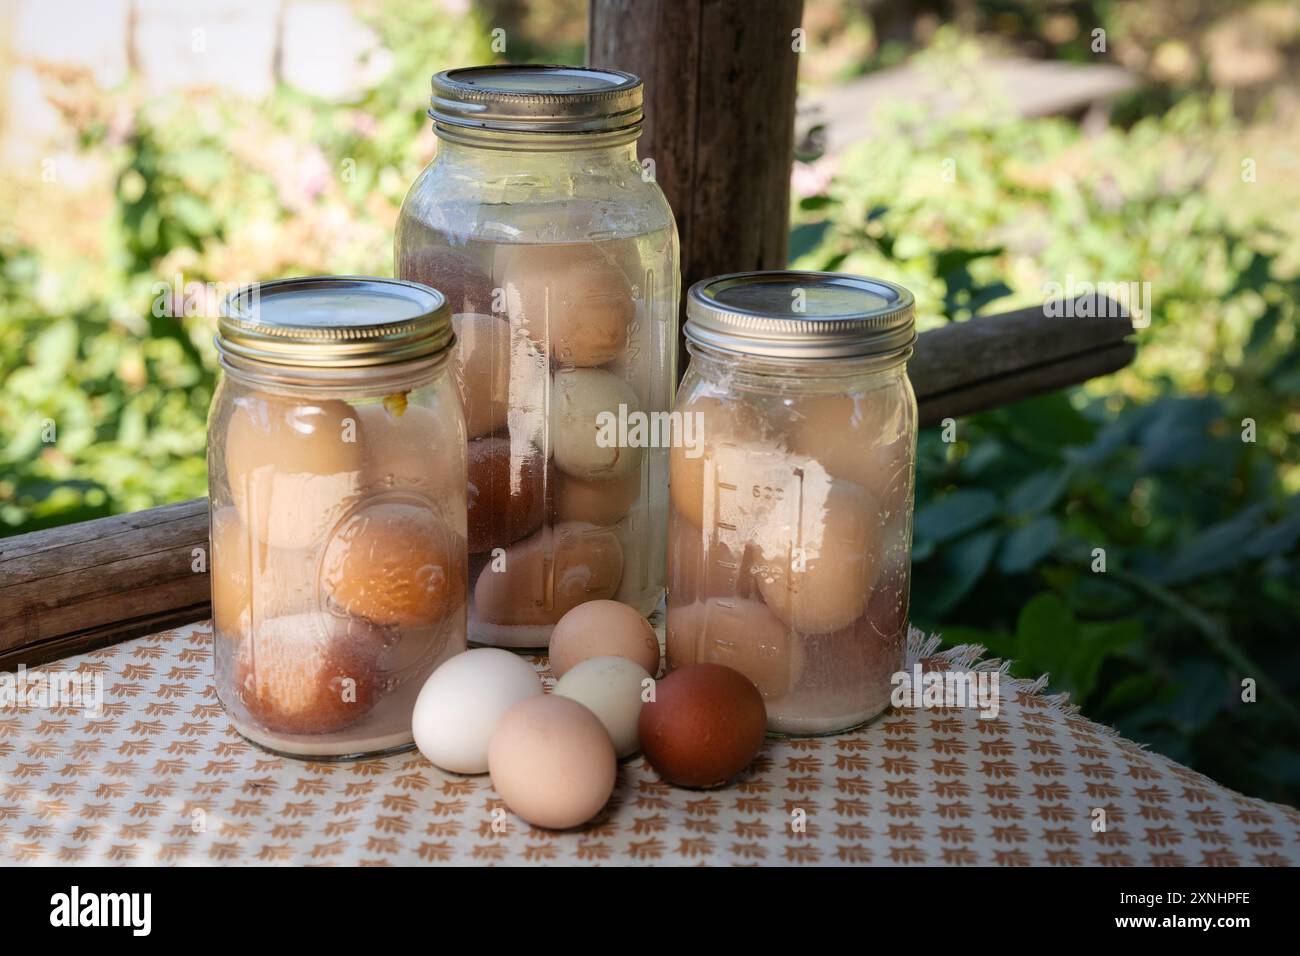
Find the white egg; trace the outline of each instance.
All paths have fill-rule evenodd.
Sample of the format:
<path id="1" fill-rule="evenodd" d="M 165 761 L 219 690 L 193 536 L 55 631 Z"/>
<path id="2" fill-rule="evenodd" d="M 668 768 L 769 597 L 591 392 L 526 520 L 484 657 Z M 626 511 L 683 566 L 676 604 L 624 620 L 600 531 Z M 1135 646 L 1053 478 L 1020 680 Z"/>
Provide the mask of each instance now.
<path id="1" fill-rule="evenodd" d="M 480 648 L 467 651 L 448 660 L 431 675 L 421 690 L 413 711 L 412 724 L 414 740 L 421 753 L 439 768 L 456 773 L 473 774 L 488 772 L 488 744 L 498 721 L 518 701 L 544 693 L 540 677 L 528 661 L 508 651 L 494 648 Z"/>
<path id="2" fill-rule="evenodd" d="M 623 657 L 603 656 L 590 658 L 575 665 L 560 678 L 553 691 L 556 695 L 566 697 L 584 705 L 593 712 L 608 732 L 619 758 L 631 755 L 639 749 L 638 725 L 645 688 L 653 682 L 651 676 L 640 664 Z"/>

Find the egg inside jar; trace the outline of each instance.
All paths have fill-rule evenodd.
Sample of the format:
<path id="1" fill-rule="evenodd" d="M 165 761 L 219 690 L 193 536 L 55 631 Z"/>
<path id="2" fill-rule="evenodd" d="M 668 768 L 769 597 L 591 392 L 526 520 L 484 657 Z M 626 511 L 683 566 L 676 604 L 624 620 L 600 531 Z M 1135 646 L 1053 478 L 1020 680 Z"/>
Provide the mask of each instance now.
<path id="1" fill-rule="evenodd" d="M 431 288 L 395 280 L 316 277 L 265 283 L 242 290 L 225 303 L 217 343 L 224 372 L 209 418 L 209 468 L 215 677 L 218 697 L 238 732 L 276 753 L 319 759 L 375 754 L 412 746 L 410 714 L 424 679 L 444 660 L 465 649 L 465 427 L 447 362 L 453 334 L 443 296 Z"/>
<path id="2" fill-rule="evenodd" d="M 904 669 L 917 408 L 904 368 L 914 339 L 911 294 L 882 280 L 818 273 L 773 272 L 720 277 L 697 284 L 690 292 L 686 333 L 692 362 L 678 395 L 676 411 L 693 419 L 698 442 L 672 447 L 670 458 L 671 499 L 666 662 L 669 670 L 697 662 L 724 664 L 750 677 L 764 697 L 770 734 L 833 734 L 864 723 L 888 707 L 894 674 Z"/>
<path id="3" fill-rule="evenodd" d="M 431 113 L 439 139 L 439 154 L 411 188 L 398 221 L 394 268 L 399 276 L 447 290 L 459 338 L 451 363 L 464 411 L 468 443 L 469 641 L 510 648 L 544 647 L 563 614 L 587 601 L 618 599 L 649 616 L 663 599 L 667 521 L 667 448 L 651 427 L 653 413 L 668 413 L 675 381 L 677 274 L 677 234 L 666 200 L 635 158 L 641 120 L 641 81 L 625 73 L 570 68 L 501 66 L 448 71 L 435 77 Z"/>

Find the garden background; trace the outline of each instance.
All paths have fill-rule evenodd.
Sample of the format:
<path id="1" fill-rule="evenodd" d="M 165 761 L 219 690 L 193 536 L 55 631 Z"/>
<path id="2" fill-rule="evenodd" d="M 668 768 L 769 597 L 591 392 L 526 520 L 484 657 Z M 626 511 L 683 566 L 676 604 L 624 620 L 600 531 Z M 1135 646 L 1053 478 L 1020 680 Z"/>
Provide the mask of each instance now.
<path id="1" fill-rule="evenodd" d="M 791 250 L 795 266 L 881 275 L 916 291 L 922 328 L 1040 302 L 1073 283 L 1138 284 L 1150 292 L 1135 365 L 1112 377 L 959 422 L 954 435 L 927 429 L 920 442 L 914 560 L 913 621 L 1016 661 L 1016 674 L 1046 673 L 1091 716 L 1250 795 L 1300 804 L 1300 354 L 1295 303 L 1300 284 L 1300 5 L 1222 0 L 806 0 L 800 73 L 801 115 Z M 391 273 L 391 232 L 406 188 L 437 148 L 426 114 L 429 74 L 454 65 L 500 61 L 582 62 L 585 24 L 583 0 L 188 0 L 3 0 L 0 24 L 0 537 L 204 495 L 205 414 L 216 380 L 212 316 L 218 291 L 252 280 L 311 273 Z M 1122 88 L 1087 107 L 1029 116 L 988 65 L 1010 59 L 1122 70 Z M 943 90 L 945 110 L 910 92 L 872 103 L 869 130 L 849 136 L 819 112 L 845 90 L 902 72 L 905 91 Z"/>

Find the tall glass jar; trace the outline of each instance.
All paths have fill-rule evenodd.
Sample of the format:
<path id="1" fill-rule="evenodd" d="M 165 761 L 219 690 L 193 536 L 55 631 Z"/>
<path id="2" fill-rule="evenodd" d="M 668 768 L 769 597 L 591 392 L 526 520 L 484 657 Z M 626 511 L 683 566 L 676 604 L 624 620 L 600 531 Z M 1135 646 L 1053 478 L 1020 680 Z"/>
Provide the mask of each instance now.
<path id="1" fill-rule="evenodd" d="M 823 273 L 761 272 L 718 277 L 698 283 L 689 291 L 685 332 L 692 361 L 675 401 L 682 439 L 672 446 L 667 639 L 668 668 L 701 661 L 727 664 L 750 676 L 765 697 L 770 733 L 799 735 L 836 733 L 870 720 L 889 704 L 892 677 L 905 665 L 917 404 L 904 368 L 914 340 L 912 295 L 881 280 Z"/>
<path id="2" fill-rule="evenodd" d="M 224 373 L 210 409 L 208 451 L 215 684 L 218 696 L 238 732 L 275 753 L 319 759 L 350 757 L 401 749 L 412 745 L 411 712 L 426 675 L 466 646 L 466 563 L 464 423 L 448 361 L 453 340 L 447 306 L 438 291 L 414 283 L 355 277 L 315 277 L 266 283 L 239 291 L 224 306 L 217 341 Z"/>
<path id="3" fill-rule="evenodd" d="M 679 287 L 677 234 L 670 207 L 634 148 L 642 122 L 642 86 L 636 77 L 616 71 L 534 66 L 495 66 L 448 71 L 434 76 L 431 114 L 439 141 L 438 154 L 408 191 L 396 230 L 395 269 L 399 276 L 433 285 L 448 295 L 459 342 L 453 364 L 465 410 L 468 440 L 471 642 L 508 647 L 545 647 L 554 623 L 573 606 L 592 599 L 618 599 L 650 614 L 663 596 L 667 499 L 666 446 L 649 426 L 651 413 L 669 411 L 675 383 L 676 331 Z"/>

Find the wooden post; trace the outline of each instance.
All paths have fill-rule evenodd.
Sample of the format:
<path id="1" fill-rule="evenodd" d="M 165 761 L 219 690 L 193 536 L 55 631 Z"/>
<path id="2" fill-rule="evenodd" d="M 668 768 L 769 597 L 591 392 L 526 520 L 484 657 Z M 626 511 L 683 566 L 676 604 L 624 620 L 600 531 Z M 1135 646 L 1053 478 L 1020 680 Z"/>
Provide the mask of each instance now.
<path id="1" fill-rule="evenodd" d="M 675 214 L 681 241 L 682 293 L 695 281 L 722 273 L 786 267 L 798 55 L 794 35 L 801 22 L 803 0 L 589 0 L 588 65 L 630 71 L 644 80 L 646 119 L 638 153 L 654 162 L 655 175 Z M 685 372 L 686 356 L 679 342 L 679 375 Z"/>
<path id="2" fill-rule="evenodd" d="M 206 498 L 178 504 L 0 539 L 0 670 L 40 663 L 210 616 L 207 564 L 196 563 L 197 549 L 208 549 L 208 512 Z M 1063 318 L 1036 307 L 955 324 L 921 334 L 909 366 L 922 424 L 930 424 L 1068 386 L 1127 366 L 1134 354 L 1131 322 L 1119 316 L 1114 303 L 1100 299 L 1069 311 L 1076 318 Z"/>

